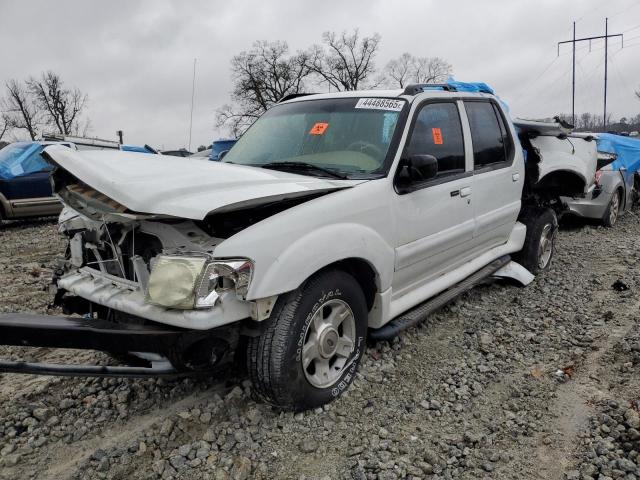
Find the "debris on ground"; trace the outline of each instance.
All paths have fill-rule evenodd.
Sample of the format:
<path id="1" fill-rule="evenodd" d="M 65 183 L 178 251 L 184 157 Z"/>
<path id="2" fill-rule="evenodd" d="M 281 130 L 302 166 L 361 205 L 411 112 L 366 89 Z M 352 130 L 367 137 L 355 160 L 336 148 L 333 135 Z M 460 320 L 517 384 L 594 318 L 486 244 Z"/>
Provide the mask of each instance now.
<path id="1" fill-rule="evenodd" d="M 581 228 L 560 229 L 553 267 L 525 288 L 501 284 L 479 286 L 392 341 L 370 346 L 352 388 L 340 399 L 322 408 L 300 413 L 282 412 L 254 401 L 250 383 L 242 376 L 225 379 L 140 380 L 39 377 L 5 374 L 0 376 L 0 479 L 117 479 L 121 478 L 232 479 L 325 479 L 501 479 L 640 479 L 637 415 L 640 386 L 640 298 L 633 287 L 621 294 L 608 287 L 621 278 L 629 288 L 640 283 L 640 224 L 636 217 L 624 215 L 614 229 L 592 228 L 587 236 Z M 0 312 L 27 311 L 46 313 L 51 299 L 47 289 L 52 269 L 64 248 L 53 222 L 12 222 L 0 226 Z M 109 363 L 106 353 L 0 347 L 0 358 L 55 362 Z M 565 381 L 556 381 L 557 369 Z"/>

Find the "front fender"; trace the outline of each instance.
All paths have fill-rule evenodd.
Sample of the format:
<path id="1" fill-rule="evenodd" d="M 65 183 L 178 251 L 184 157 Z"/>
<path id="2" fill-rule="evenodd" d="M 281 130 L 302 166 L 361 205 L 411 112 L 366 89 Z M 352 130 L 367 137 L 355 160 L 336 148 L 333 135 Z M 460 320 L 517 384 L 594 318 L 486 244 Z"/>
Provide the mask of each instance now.
<path id="1" fill-rule="evenodd" d="M 379 291 L 384 291 L 391 286 L 394 264 L 394 250 L 373 228 L 353 223 L 339 223 L 320 227 L 307 233 L 290 244 L 271 262 L 257 259 L 254 274 L 247 298 L 251 300 L 281 294 L 298 288 L 307 278 L 328 265 L 349 258 L 362 259 L 370 265 L 376 274 L 376 283 Z"/>

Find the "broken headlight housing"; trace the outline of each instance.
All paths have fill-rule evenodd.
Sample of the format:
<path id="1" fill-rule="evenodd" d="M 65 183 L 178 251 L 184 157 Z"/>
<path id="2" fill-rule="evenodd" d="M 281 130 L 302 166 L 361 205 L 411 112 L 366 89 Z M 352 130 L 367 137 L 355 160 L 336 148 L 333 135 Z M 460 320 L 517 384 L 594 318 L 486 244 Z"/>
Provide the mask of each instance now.
<path id="1" fill-rule="evenodd" d="M 202 276 L 199 287 L 197 291 L 196 308 L 206 308 L 214 305 L 217 298 L 222 292 L 234 289 L 238 298 L 245 300 L 251 280 L 253 269 L 253 265 L 251 261 L 247 259 L 232 259 L 234 260 L 215 261 L 207 265 Z"/>
<path id="2" fill-rule="evenodd" d="M 206 256 L 159 255 L 155 260 L 149 279 L 147 293 L 147 302 L 169 308 L 183 309 L 204 308 L 209 308 L 214 306 L 221 293 L 234 289 L 238 297 L 244 299 L 247 294 L 253 271 L 253 263 L 247 259 L 211 260 Z"/>

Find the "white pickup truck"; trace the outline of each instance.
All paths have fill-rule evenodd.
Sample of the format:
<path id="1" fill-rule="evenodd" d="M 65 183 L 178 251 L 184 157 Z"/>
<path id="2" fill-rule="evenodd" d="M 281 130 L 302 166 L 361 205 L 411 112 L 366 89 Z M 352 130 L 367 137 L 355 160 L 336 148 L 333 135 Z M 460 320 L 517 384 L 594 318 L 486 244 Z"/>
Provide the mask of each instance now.
<path id="1" fill-rule="evenodd" d="M 56 300 L 70 317 L 4 315 L 0 320 L 1 344 L 98 349 L 121 355 L 134 355 L 142 365 L 124 366 L 55 365 L 0 361 L 0 371 L 70 375 L 174 375 L 206 372 L 243 352 L 254 389 L 264 400 L 285 408 L 304 409 L 330 402 L 351 384 L 368 339 L 386 340 L 488 276 L 514 277 L 526 285 L 534 275 L 548 268 L 553 254 L 561 196 L 580 196 L 591 188 L 596 151 L 592 138 L 569 136 L 558 124 L 512 123 L 504 106 L 490 91 L 464 92 L 450 86 L 412 85 L 403 90 L 334 93 L 293 97 L 273 107 L 254 124 L 220 162 L 201 162 L 119 152 L 78 152 L 51 146 L 44 153 L 56 168 L 51 176 L 55 191 L 65 205 L 58 229 L 70 239 L 65 260 L 55 275 Z"/>

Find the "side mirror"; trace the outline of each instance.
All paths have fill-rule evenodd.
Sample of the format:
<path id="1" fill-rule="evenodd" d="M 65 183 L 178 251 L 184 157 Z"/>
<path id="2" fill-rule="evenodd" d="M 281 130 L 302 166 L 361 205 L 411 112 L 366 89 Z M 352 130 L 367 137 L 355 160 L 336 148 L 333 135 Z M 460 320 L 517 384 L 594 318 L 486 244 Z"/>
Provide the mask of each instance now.
<path id="1" fill-rule="evenodd" d="M 226 154 L 227 154 L 229 150 L 223 150 L 218 156 L 217 161 L 221 161 Z"/>
<path id="2" fill-rule="evenodd" d="M 424 154 L 417 154 L 401 160 L 400 167 L 405 169 L 410 183 L 426 181 L 436 177 L 438 172 L 438 163 L 437 158 L 432 155 Z"/>

